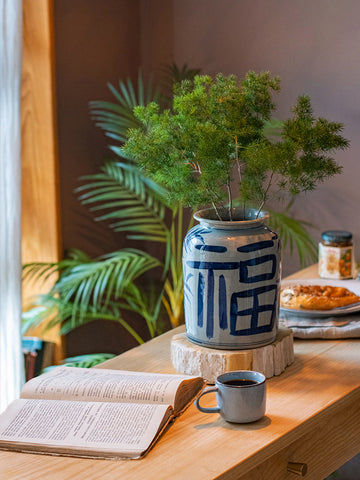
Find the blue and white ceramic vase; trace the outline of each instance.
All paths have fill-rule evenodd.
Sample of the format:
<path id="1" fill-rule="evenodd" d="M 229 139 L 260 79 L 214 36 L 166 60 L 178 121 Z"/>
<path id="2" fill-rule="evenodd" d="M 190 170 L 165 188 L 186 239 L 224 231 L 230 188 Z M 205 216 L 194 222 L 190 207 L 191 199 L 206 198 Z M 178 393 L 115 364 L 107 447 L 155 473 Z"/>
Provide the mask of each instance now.
<path id="1" fill-rule="evenodd" d="M 256 210 L 248 209 L 245 213 L 245 220 L 239 220 L 241 213 L 234 209 L 233 221 L 217 221 L 214 211 L 210 209 L 197 212 L 193 217 L 201 223 L 191 229 L 185 237 L 183 248 L 184 298 L 186 332 L 189 340 L 203 346 L 219 349 L 249 349 L 259 347 L 273 342 L 276 336 L 279 307 L 280 263 L 280 243 L 278 235 L 264 224 L 268 216 L 263 211 L 256 219 Z"/>

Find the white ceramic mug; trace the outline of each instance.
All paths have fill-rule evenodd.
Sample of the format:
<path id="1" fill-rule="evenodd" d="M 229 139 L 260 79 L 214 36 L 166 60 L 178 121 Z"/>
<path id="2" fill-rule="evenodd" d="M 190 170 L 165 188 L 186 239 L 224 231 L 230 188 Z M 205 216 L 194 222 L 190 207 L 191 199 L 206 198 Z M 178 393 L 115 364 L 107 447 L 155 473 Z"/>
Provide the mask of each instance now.
<path id="1" fill-rule="evenodd" d="M 195 402 L 196 407 L 203 413 L 219 413 L 226 421 L 234 423 L 250 423 L 258 420 L 265 415 L 266 405 L 266 378 L 261 372 L 247 371 L 232 371 L 223 374 L 216 378 L 215 386 L 204 391 Z M 201 397 L 212 392 L 216 392 L 217 400 L 217 406 L 212 408 L 205 408 L 200 405 L 200 401 Z"/>

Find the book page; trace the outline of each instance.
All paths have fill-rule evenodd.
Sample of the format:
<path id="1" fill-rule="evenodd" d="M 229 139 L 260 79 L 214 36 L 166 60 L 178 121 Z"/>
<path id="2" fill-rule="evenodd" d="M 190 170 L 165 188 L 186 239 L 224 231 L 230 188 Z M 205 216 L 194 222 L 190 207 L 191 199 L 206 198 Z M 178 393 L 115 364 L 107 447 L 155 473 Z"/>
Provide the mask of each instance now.
<path id="1" fill-rule="evenodd" d="M 0 417 L 0 447 L 24 451 L 71 454 L 110 457 L 138 457 L 145 453 L 171 416 L 172 410 L 168 405 L 86 402 L 22 399 L 12 403 Z"/>
<path id="2" fill-rule="evenodd" d="M 21 398 L 35 398 L 65 400 L 137 403 L 150 403 L 165 404 L 174 406 L 176 392 L 180 384 L 185 380 L 198 379 L 198 377 L 193 377 L 178 375 L 155 374 L 149 373 L 123 371 L 106 369 L 92 369 L 69 367 L 57 367 L 49 372 L 34 378 L 25 384 L 21 393 Z"/>

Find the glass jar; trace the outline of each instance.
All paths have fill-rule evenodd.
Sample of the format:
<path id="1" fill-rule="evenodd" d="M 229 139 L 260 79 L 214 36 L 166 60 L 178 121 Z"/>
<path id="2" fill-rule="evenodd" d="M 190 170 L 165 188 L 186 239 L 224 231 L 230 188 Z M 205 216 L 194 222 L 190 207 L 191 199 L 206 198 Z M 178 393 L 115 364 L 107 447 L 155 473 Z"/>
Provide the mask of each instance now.
<path id="1" fill-rule="evenodd" d="M 321 233 L 321 241 L 319 244 L 319 274 L 321 278 L 336 279 L 348 279 L 354 277 L 354 259 L 352 239 L 352 233 L 345 231 L 334 230 Z"/>

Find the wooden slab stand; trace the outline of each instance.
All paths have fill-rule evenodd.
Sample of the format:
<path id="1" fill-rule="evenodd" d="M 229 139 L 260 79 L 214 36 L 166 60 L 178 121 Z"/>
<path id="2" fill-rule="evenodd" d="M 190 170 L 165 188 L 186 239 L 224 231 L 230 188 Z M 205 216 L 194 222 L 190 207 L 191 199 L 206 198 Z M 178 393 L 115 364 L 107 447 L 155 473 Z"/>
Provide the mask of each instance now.
<path id="1" fill-rule="evenodd" d="M 273 343 L 265 346 L 247 350 L 219 350 L 197 345 L 188 340 L 185 333 L 176 334 L 172 337 L 171 344 L 171 358 L 173 366 L 179 373 L 202 376 L 208 383 L 213 384 L 217 376 L 227 371 L 236 370 L 253 370 L 261 372 L 268 378 L 281 374 L 294 360 L 293 335 L 291 330 L 287 328 L 280 328 L 278 332 L 276 339 Z"/>

